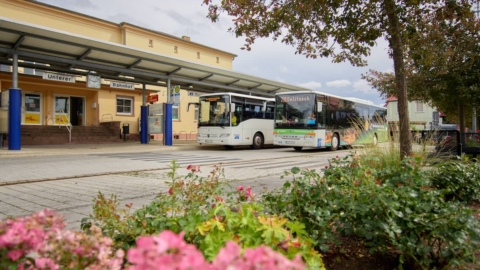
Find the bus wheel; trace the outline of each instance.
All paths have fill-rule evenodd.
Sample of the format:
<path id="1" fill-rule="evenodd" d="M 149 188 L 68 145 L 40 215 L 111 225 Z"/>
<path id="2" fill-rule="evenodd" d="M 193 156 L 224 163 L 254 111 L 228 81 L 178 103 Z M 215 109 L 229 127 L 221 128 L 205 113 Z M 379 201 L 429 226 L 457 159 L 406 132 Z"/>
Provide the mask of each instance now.
<path id="1" fill-rule="evenodd" d="M 224 145 L 225 150 L 226 149 L 230 149 L 229 150 L 234 148 L 234 146 L 230 145 Z"/>
<path id="2" fill-rule="evenodd" d="M 332 151 L 334 151 L 338 149 L 339 143 L 339 139 L 337 134 L 333 134 L 331 141 L 331 145 L 329 149 Z"/>
<path id="3" fill-rule="evenodd" d="M 300 151 L 304 148 L 302 147 L 294 147 L 294 150 L 296 151 Z"/>
<path id="4" fill-rule="evenodd" d="M 263 140 L 263 136 L 259 133 L 255 133 L 254 137 L 253 138 L 253 143 L 251 147 L 253 149 L 259 149 L 263 148 L 264 141 Z"/>
<path id="5" fill-rule="evenodd" d="M 373 141 L 373 146 L 377 146 L 378 142 L 378 138 L 376 134 L 374 134 Z"/>

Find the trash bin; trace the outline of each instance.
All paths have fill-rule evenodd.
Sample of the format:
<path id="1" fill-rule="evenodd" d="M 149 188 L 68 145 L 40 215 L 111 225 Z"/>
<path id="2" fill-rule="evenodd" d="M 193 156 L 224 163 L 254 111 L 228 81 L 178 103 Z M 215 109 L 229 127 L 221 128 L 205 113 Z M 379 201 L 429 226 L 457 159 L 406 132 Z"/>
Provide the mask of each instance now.
<path id="1" fill-rule="evenodd" d="M 122 129 L 123 129 L 124 141 L 126 141 L 126 135 L 129 134 L 129 124 L 123 124 Z"/>

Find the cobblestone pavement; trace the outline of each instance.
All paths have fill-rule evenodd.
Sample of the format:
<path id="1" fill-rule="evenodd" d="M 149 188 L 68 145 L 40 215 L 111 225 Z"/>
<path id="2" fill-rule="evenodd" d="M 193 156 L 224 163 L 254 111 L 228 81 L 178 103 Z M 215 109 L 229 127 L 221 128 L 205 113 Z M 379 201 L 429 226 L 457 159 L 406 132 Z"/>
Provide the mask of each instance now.
<path id="1" fill-rule="evenodd" d="M 276 149 L 253 151 L 240 149 L 236 151 L 176 149 L 167 152 L 147 151 L 108 151 L 71 155 L 27 156 L 20 158 L 0 158 L 0 215 L 0 219 L 11 217 L 27 215 L 45 208 L 54 209 L 64 215 L 69 229 L 79 229 L 81 219 L 92 213 L 93 200 L 100 191 L 108 197 L 114 193 L 122 205 L 132 202 L 135 210 L 150 202 L 159 192 L 166 192 L 169 168 L 173 159 L 181 166 L 176 173 L 183 176 L 189 173 L 185 167 L 190 164 L 200 165 L 201 169 L 199 176 L 206 177 L 213 168 L 213 164 L 220 164 L 224 169 L 225 179 L 235 185 L 252 186 L 255 193 L 261 193 L 265 188 L 270 190 L 281 186 L 285 180 L 280 178 L 284 171 L 294 167 L 313 169 L 319 170 L 325 166 L 332 157 L 346 155 L 349 151 L 330 152 L 326 151 L 308 151 L 296 152 L 289 149 Z"/>

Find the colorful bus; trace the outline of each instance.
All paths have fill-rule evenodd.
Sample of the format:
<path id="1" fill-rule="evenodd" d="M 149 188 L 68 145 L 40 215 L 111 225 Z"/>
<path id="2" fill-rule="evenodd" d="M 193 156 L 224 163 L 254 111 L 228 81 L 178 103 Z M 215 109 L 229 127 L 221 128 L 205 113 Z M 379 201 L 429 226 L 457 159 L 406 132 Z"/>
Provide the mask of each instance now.
<path id="1" fill-rule="evenodd" d="M 252 149 L 260 149 L 266 144 L 273 144 L 273 123 L 275 102 L 275 98 L 268 98 L 232 93 L 216 93 L 214 94 L 206 94 L 199 96 L 199 103 L 195 103 L 198 107 L 198 125 L 197 142 L 201 144 L 208 144 L 223 145 L 228 149 L 241 145 L 250 145 Z"/>
<path id="2" fill-rule="evenodd" d="M 379 142 L 383 142 L 388 140 L 386 120 L 387 109 L 369 102 L 352 98 L 344 98 L 316 91 L 281 92 L 275 95 L 274 145 L 292 147 L 299 152 L 303 147 L 314 148 L 328 148 L 333 151 L 342 146 L 349 146 L 359 144 L 371 144 L 375 145 Z"/>

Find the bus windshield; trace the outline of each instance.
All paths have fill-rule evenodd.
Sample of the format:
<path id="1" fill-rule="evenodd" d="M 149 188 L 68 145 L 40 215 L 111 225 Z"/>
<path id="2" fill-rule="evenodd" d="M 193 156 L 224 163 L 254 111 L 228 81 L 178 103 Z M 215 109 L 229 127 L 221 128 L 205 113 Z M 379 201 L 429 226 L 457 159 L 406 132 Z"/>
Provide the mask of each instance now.
<path id="1" fill-rule="evenodd" d="M 199 126 L 230 126 L 229 108 L 230 100 L 230 95 L 219 95 L 217 96 L 204 96 L 200 97 L 199 108 Z"/>
<path id="2" fill-rule="evenodd" d="M 276 128 L 289 127 L 300 128 L 309 128 L 316 127 L 317 123 L 316 119 L 315 106 L 315 94 L 312 93 L 300 94 L 276 95 L 275 125 Z"/>

